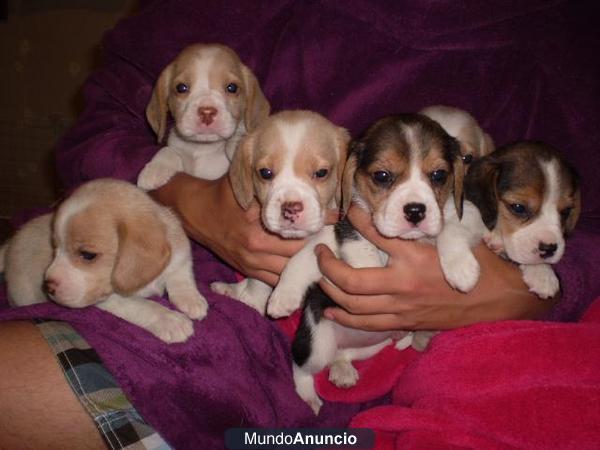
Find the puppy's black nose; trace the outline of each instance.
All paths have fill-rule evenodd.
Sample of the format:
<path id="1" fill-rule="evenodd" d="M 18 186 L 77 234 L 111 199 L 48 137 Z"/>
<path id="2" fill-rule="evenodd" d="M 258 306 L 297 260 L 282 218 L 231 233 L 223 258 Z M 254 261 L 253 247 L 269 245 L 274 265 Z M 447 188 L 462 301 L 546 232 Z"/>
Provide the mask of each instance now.
<path id="1" fill-rule="evenodd" d="M 542 242 L 540 242 L 538 248 L 540 251 L 540 256 L 545 259 L 548 258 L 552 257 L 556 251 L 558 247 L 556 243 L 549 244 Z"/>
<path id="2" fill-rule="evenodd" d="M 416 225 L 420 222 L 425 218 L 426 206 L 421 203 L 408 203 L 403 208 L 405 215 L 406 220 Z"/>

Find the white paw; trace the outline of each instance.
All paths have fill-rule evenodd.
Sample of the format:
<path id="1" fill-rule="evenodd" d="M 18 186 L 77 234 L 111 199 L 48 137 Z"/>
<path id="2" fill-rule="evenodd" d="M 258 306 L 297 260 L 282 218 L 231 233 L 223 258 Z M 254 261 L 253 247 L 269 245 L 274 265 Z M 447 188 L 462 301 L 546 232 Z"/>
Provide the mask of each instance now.
<path id="1" fill-rule="evenodd" d="M 317 396 L 314 397 L 309 399 L 305 399 L 305 402 L 310 406 L 313 411 L 315 415 L 318 415 L 321 408 L 323 404 L 322 400 Z"/>
<path id="2" fill-rule="evenodd" d="M 400 351 L 404 350 L 410 347 L 411 347 L 414 333 L 412 332 L 408 332 L 405 336 L 398 340 L 395 344 L 395 348 Z"/>
<path id="3" fill-rule="evenodd" d="M 296 310 L 301 307 L 303 299 L 303 293 L 298 294 L 299 289 L 289 285 L 287 286 L 276 286 L 268 300 L 267 313 L 271 318 L 277 318 L 286 317 L 290 315 Z"/>
<path id="4" fill-rule="evenodd" d="M 201 320 L 206 316 L 208 309 L 208 304 L 204 296 L 194 289 L 189 291 L 189 293 L 177 295 L 179 296 L 171 300 L 179 310 L 192 319 Z"/>
<path id="5" fill-rule="evenodd" d="M 439 333 L 435 331 L 415 331 L 413 335 L 412 343 L 411 344 L 412 348 L 420 352 L 422 352 L 428 347 L 430 340 Z"/>
<path id="6" fill-rule="evenodd" d="M 547 264 L 539 264 L 535 265 L 521 265 L 520 267 L 522 271 L 524 280 L 530 291 L 534 293 L 543 299 L 554 297 L 559 290 L 560 286 L 559 281 L 551 266 Z"/>
<path id="7" fill-rule="evenodd" d="M 250 295 L 248 293 L 246 289 L 240 289 L 240 283 L 213 282 L 210 286 L 213 292 L 233 298 L 253 308 L 263 316 L 265 313 L 265 299 L 257 299 Z"/>
<path id="8" fill-rule="evenodd" d="M 148 330 L 158 338 L 167 343 L 175 343 L 184 342 L 194 333 L 193 322 L 187 317 L 180 313 L 172 311 L 165 312 L 161 312 L 158 318 L 147 327 Z"/>
<path id="9" fill-rule="evenodd" d="M 344 360 L 337 360 L 331 366 L 329 372 L 329 381 L 341 388 L 349 388 L 355 385 L 359 378 L 359 374 L 350 361 Z"/>
<path id="10" fill-rule="evenodd" d="M 463 292 L 468 292 L 473 289 L 479 279 L 480 271 L 480 266 L 473 254 L 470 252 L 451 255 L 440 255 L 440 261 L 446 280 L 453 288 Z"/>
<path id="11" fill-rule="evenodd" d="M 153 190 L 167 183 L 174 174 L 172 170 L 155 164 L 149 163 L 144 168 L 138 176 L 137 186 L 145 190 Z"/>

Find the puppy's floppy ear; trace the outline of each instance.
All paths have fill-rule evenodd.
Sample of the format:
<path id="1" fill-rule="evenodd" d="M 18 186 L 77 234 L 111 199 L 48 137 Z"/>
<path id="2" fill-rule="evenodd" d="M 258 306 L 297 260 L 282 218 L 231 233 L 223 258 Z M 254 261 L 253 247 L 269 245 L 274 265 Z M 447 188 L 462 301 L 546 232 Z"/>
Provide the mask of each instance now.
<path id="1" fill-rule="evenodd" d="M 497 183 L 501 168 L 500 162 L 491 154 L 473 162 L 465 178 L 464 189 L 466 198 L 474 204 L 478 209 L 487 228 L 491 230 L 496 226 L 498 211 L 498 202 Z"/>
<path id="2" fill-rule="evenodd" d="M 344 169 L 342 180 L 342 211 L 344 215 L 349 208 L 352 200 L 355 173 L 358 167 L 359 158 L 365 147 L 364 143 L 360 141 L 353 141 L 349 143 L 348 157 Z"/>
<path id="3" fill-rule="evenodd" d="M 242 64 L 242 71 L 246 95 L 246 102 L 244 114 L 244 124 L 247 131 L 249 132 L 253 130 L 269 116 L 270 110 L 270 105 L 261 89 L 258 81 L 256 77 L 248 67 Z"/>
<path id="4" fill-rule="evenodd" d="M 167 124 L 168 106 L 168 101 L 170 85 L 173 69 L 173 64 L 170 64 L 162 71 L 154 87 L 151 98 L 146 109 L 146 115 L 147 119 L 157 136 L 158 143 L 162 142 L 164 138 Z"/>
<path id="5" fill-rule="evenodd" d="M 567 237 L 573 230 L 579 218 L 581 211 L 581 193 L 579 183 L 580 185 L 579 177 L 573 168 L 570 169 L 571 173 L 574 193 L 573 195 L 574 203 L 573 209 L 565 222 L 565 228 L 564 233 Z"/>
<path id="6" fill-rule="evenodd" d="M 344 171 L 348 154 L 348 148 L 350 140 L 350 134 L 345 128 L 337 127 L 334 143 L 338 157 L 337 170 L 337 184 L 335 196 L 336 206 L 342 209 L 342 214 L 346 213 L 349 206 L 349 201 L 345 202 L 347 196 L 343 188 Z"/>
<path id="7" fill-rule="evenodd" d="M 254 150 L 255 136 L 251 133 L 243 137 L 238 146 L 232 159 L 228 175 L 232 188 L 235 197 L 240 206 L 245 210 L 249 208 L 253 200 L 254 196 L 253 179 L 252 181 L 253 170 L 252 157 Z"/>
<path id="8" fill-rule="evenodd" d="M 127 295 L 131 294 L 149 283 L 162 273 L 171 258 L 171 248 L 167 239 L 166 227 L 152 212 L 143 214 L 129 214 L 117 221 L 118 247 L 116 259 L 112 274 L 112 285 L 117 293 Z"/>
<path id="9" fill-rule="evenodd" d="M 463 190 L 465 170 L 461 150 L 461 144 L 454 138 L 450 137 L 451 152 L 453 156 L 453 160 L 452 164 L 453 168 L 453 194 L 454 202 L 458 217 L 462 220 L 463 208 Z"/>

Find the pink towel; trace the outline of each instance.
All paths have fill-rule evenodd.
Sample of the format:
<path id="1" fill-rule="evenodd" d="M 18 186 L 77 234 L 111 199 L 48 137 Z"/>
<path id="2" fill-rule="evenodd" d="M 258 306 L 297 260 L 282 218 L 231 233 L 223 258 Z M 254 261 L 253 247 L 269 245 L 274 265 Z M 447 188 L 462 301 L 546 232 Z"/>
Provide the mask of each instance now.
<path id="1" fill-rule="evenodd" d="M 600 298 L 579 323 L 570 324 L 562 323 L 515 321 L 483 324 L 441 334 L 435 338 L 426 353 L 405 361 L 401 367 L 382 366 L 379 374 L 371 368 L 353 391 L 371 390 L 377 376 L 382 381 L 395 379 L 392 404 L 370 409 L 355 416 L 350 426 L 376 429 L 378 448 L 466 448 L 483 449 L 526 448 L 530 449 L 551 448 L 591 449 L 600 446 Z M 323 383 L 319 383 L 320 392 L 332 401 L 331 388 L 323 389 Z M 349 390 L 346 395 L 353 398 L 361 398 L 359 393 Z M 384 359 L 384 351 L 374 358 Z"/>

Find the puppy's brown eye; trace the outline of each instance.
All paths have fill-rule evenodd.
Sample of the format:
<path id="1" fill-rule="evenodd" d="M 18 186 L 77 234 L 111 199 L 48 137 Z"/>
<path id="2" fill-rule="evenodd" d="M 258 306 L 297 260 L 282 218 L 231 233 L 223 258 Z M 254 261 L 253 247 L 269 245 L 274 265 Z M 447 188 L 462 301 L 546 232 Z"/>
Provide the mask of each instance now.
<path id="1" fill-rule="evenodd" d="M 227 92 L 234 94 L 238 92 L 239 88 L 237 84 L 233 83 L 229 83 L 226 87 Z"/>
<path id="2" fill-rule="evenodd" d="M 84 260 L 90 262 L 96 259 L 97 255 L 97 253 L 95 253 L 83 250 L 80 250 L 79 253 L 80 257 Z"/>
<path id="3" fill-rule="evenodd" d="M 262 168 L 258 170 L 260 177 L 264 179 L 265 180 L 270 180 L 272 179 L 274 175 L 272 170 L 267 168 Z"/>
<path id="4" fill-rule="evenodd" d="M 182 94 L 189 92 L 189 87 L 188 85 L 183 83 L 180 83 L 176 85 L 176 89 L 177 93 Z"/>
<path id="5" fill-rule="evenodd" d="M 314 178 L 325 178 L 328 174 L 329 173 L 328 169 L 323 169 L 320 169 L 315 172 L 314 173 Z"/>
<path id="6" fill-rule="evenodd" d="M 571 213 L 571 212 L 573 209 L 573 207 L 568 207 L 560 211 L 561 219 L 564 221 L 566 221 Z"/>
<path id="7" fill-rule="evenodd" d="M 525 217 L 529 214 L 528 213 L 527 207 L 522 204 L 517 203 L 509 204 L 509 208 L 513 214 L 519 217 Z"/>
<path id="8" fill-rule="evenodd" d="M 436 184 L 440 185 L 445 183 L 447 179 L 448 175 L 447 171 L 442 169 L 434 171 L 430 174 L 430 178 L 433 183 Z"/>
<path id="9" fill-rule="evenodd" d="M 387 171 L 377 171 L 372 174 L 372 178 L 375 183 L 381 185 L 386 185 L 390 184 L 393 180 L 393 178 L 391 174 Z"/>

